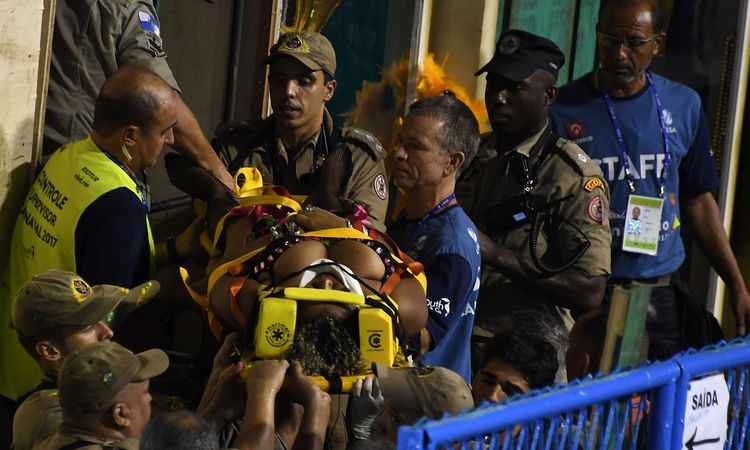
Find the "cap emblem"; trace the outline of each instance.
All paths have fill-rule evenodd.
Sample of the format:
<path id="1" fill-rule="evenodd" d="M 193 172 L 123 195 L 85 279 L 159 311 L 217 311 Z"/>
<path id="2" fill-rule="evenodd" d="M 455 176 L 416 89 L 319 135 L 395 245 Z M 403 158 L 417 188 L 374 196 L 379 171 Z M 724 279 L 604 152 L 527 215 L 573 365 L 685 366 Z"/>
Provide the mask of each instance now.
<path id="1" fill-rule="evenodd" d="M 500 42 L 498 47 L 498 51 L 504 55 L 510 55 L 516 52 L 520 47 L 520 39 L 517 35 L 513 34 L 509 34 L 504 37 Z"/>
<path id="2" fill-rule="evenodd" d="M 84 280 L 76 278 L 72 280 L 72 292 L 74 296 L 79 303 L 84 301 L 90 294 L 91 290 L 88 284 Z"/>
<path id="3" fill-rule="evenodd" d="M 281 37 L 279 44 L 279 48 L 291 51 L 301 52 L 308 53 L 310 50 L 308 43 L 297 33 L 290 33 Z"/>
<path id="4" fill-rule="evenodd" d="M 112 381 L 114 376 L 112 372 L 108 372 L 103 375 L 102 380 L 103 383 L 108 385 L 111 384 Z"/>

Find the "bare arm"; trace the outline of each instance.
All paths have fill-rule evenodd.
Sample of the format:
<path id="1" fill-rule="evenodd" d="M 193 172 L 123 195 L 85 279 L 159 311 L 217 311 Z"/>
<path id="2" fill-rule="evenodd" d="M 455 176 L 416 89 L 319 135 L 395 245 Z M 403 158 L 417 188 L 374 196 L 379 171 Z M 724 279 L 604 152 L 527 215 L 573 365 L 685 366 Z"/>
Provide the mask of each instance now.
<path id="1" fill-rule="evenodd" d="M 177 104 L 177 125 L 174 131 L 175 139 L 175 147 L 184 154 L 192 158 L 202 167 L 208 171 L 215 177 L 229 188 L 233 190 L 234 183 L 232 177 L 213 149 L 203 133 L 194 115 L 178 94 L 176 94 L 178 99 Z"/>
<path id="2" fill-rule="evenodd" d="M 243 422 L 234 446 L 240 450 L 269 449 L 274 448 L 276 438 L 275 429 L 275 409 L 276 397 L 282 385 L 286 371 L 289 365 L 286 361 L 268 360 L 255 362 L 246 375 L 246 385 L 247 398 Z"/>
<path id="3" fill-rule="evenodd" d="M 489 265 L 515 282 L 524 284 L 546 293 L 555 305 L 579 311 L 587 311 L 598 307 L 601 303 L 606 286 L 607 277 L 603 276 L 592 277 L 574 268 L 570 268 L 558 274 L 544 278 L 529 278 L 522 268 L 516 255 L 508 248 L 497 245 L 483 233 L 480 232 L 480 245 L 482 253 L 482 262 Z"/>
<path id="4" fill-rule="evenodd" d="M 690 226 L 697 238 L 701 248 L 715 270 L 726 284 L 730 291 L 730 297 L 735 313 L 738 334 L 742 335 L 746 334 L 747 324 L 750 319 L 750 298 L 745 283 L 730 245 L 729 240 L 722 224 L 718 206 L 711 192 L 707 192 L 686 200 L 682 203 L 683 209 L 688 217 Z"/>

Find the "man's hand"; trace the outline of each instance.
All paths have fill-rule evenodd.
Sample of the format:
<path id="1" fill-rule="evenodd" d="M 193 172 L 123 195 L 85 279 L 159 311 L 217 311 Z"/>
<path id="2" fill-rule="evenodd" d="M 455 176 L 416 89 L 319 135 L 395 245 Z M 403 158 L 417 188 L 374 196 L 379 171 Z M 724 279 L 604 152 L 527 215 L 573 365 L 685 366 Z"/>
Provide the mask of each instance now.
<path id="1" fill-rule="evenodd" d="M 340 228 L 348 226 L 345 219 L 321 208 L 315 207 L 310 209 L 301 211 L 297 214 L 291 217 L 290 219 L 306 230 L 318 230 L 334 228 Z"/>
<path id="2" fill-rule="evenodd" d="M 323 391 L 307 377 L 304 374 L 301 366 L 298 362 L 294 362 L 290 372 L 284 382 L 282 393 L 290 400 L 301 404 L 304 409 L 304 415 L 297 438 L 294 445 L 294 449 L 322 449 L 325 439 L 326 430 L 330 416 L 331 400 L 329 395 Z"/>
<path id="3" fill-rule="evenodd" d="M 215 423 L 219 429 L 229 423 L 240 418 L 243 412 L 245 396 L 240 375 L 243 366 L 242 362 L 238 362 L 223 368 L 217 379 L 213 388 L 213 394 L 209 400 L 207 400 L 203 409 L 199 409 L 199 413 L 209 420 Z"/>
<path id="4" fill-rule="evenodd" d="M 282 385 L 289 365 L 287 361 L 279 360 L 263 360 L 254 362 L 252 367 L 247 371 L 245 382 L 247 397 L 243 422 L 234 446 L 241 450 L 249 450 L 274 448 L 275 438 L 275 421 L 274 417 L 276 397 Z"/>
<path id="5" fill-rule="evenodd" d="M 284 382 L 289 363 L 284 360 L 262 360 L 254 362 L 252 366 L 248 371 L 246 378 L 246 390 L 249 398 L 251 397 L 274 398 L 281 388 Z"/>
<path id="6" fill-rule="evenodd" d="M 232 333 L 226 337 L 221 347 L 215 356 L 213 362 L 213 367 L 197 410 L 205 417 L 225 422 L 236 419 L 242 413 L 242 406 L 245 396 L 239 377 L 240 372 L 242 368 L 242 364 L 236 361 L 233 356 L 239 337 L 239 333 Z M 225 413 L 221 411 L 223 399 L 231 400 L 227 403 L 228 413 L 234 414 L 235 407 L 239 408 L 235 417 L 227 420 Z"/>
<path id="7" fill-rule="evenodd" d="M 747 334 L 747 327 L 750 322 L 750 295 L 744 285 L 739 288 L 731 289 L 730 296 L 733 306 L 735 314 L 737 333 L 740 336 Z"/>

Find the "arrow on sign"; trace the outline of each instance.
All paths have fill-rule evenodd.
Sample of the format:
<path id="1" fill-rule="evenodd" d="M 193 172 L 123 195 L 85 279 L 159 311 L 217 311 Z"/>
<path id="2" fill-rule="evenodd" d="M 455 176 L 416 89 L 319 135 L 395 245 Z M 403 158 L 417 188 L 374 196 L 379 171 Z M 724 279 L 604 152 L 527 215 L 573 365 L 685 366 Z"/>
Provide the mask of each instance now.
<path id="1" fill-rule="evenodd" d="M 693 450 L 696 446 L 697 447 L 708 444 L 720 442 L 720 437 L 713 438 L 696 441 L 695 439 L 697 434 L 697 427 L 689 440 L 685 443 L 685 447 L 689 450 Z"/>

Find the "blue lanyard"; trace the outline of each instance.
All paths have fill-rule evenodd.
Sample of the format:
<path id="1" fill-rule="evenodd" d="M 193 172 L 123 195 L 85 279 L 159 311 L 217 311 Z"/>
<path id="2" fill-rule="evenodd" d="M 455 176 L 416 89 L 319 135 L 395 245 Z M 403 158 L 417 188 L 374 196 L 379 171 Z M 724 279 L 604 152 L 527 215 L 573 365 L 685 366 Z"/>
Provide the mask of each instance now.
<path id="1" fill-rule="evenodd" d="M 664 108 L 659 94 L 653 82 L 651 75 L 647 71 L 646 76 L 649 85 L 649 89 L 656 103 L 659 125 L 664 148 L 664 161 L 661 173 L 657 177 L 659 184 L 659 197 L 664 198 L 666 180 L 668 169 L 671 163 L 671 155 L 669 150 L 667 129 L 664 123 Z M 611 98 L 605 93 L 603 99 L 606 105 L 616 136 L 626 179 L 631 193 L 635 193 L 635 180 L 632 174 L 629 161 L 627 147 L 615 113 Z"/>
<path id="2" fill-rule="evenodd" d="M 447 207 L 452 201 L 456 199 L 455 193 L 452 193 L 443 199 L 435 206 L 422 217 L 418 222 L 421 224 L 428 220 L 432 217 L 436 215 L 441 211 Z M 404 218 L 403 211 L 399 220 L 403 220 Z"/>
<path id="3" fill-rule="evenodd" d="M 456 197 L 455 193 L 451 193 L 451 194 L 444 198 L 423 217 L 420 221 L 424 221 L 438 214 L 442 210 L 446 208 Z"/>
<path id="4" fill-rule="evenodd" d="M 147 214 L 150 213 L 151 204 L 150 199 L 150 194 L 147 182 L 145 181 L 146 177 L 145 171 L 143 174 L 144 181 L 141 181 L 130 168 L 114 157 L 109 152 L 102 150 L 102 151 L 111 161 L 117 165 L 135 182 L 137 191 L 140 197 L 141 202 Z"/>

